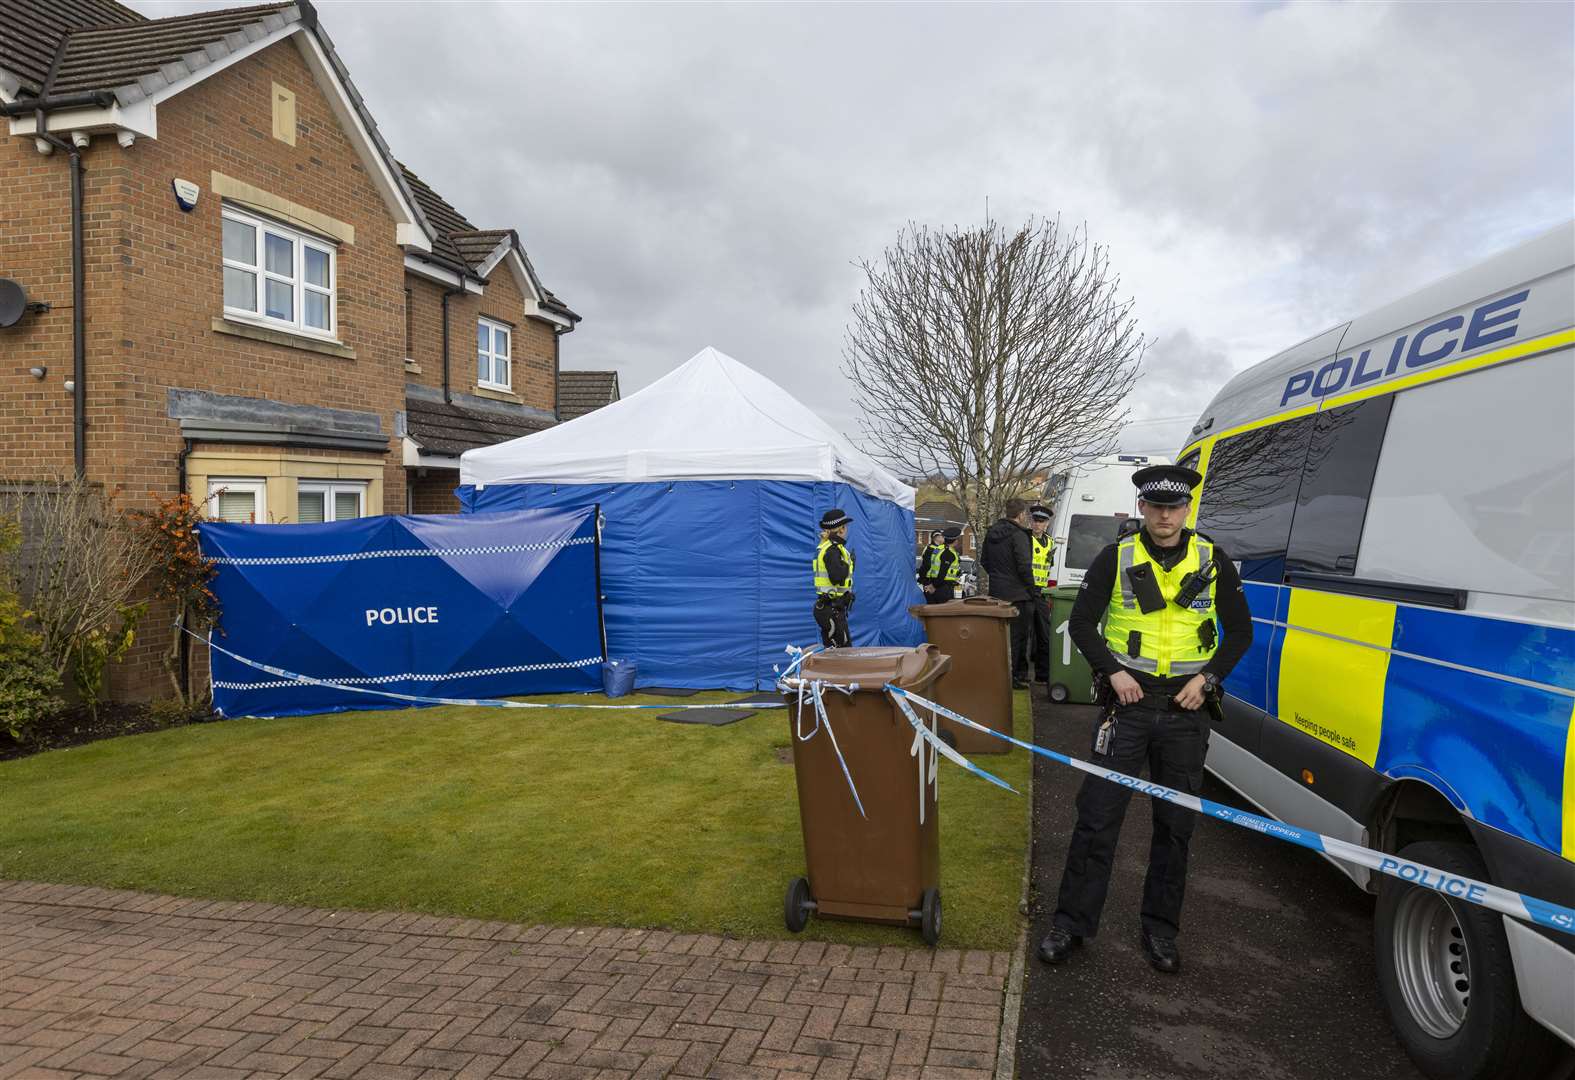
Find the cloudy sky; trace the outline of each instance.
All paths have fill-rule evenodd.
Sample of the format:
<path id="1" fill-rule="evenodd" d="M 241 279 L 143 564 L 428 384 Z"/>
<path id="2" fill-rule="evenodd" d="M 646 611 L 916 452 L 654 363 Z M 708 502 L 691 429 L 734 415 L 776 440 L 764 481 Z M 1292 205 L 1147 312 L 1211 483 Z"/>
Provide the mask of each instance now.
<path id="1" fill-rule="evenodd" d="M 853 261 L 877 256 L 908 220 L 936 226 L 977 224 L 988 210 L 1003 223 L 1058 213 L 1107 245 L 1150 343 L 1125 447 L 1172 452 L 1212 394 L 1235 370 L 1575 214 L 1575 6 L 1563 3 L 942 5 L 584 5 L 318 1 L 321 18 L 395 152 L 480 227 L 516 226 L 546 282 L 585 318 L 563 347 L 566 367 L 617 367 L 627 395 L 711 344 L 758 368 L 850 433 L 858 423 L 839 369 L 843 331 L 861 280 Z M 130 2 L 150 16 L 236 4 Z"/>

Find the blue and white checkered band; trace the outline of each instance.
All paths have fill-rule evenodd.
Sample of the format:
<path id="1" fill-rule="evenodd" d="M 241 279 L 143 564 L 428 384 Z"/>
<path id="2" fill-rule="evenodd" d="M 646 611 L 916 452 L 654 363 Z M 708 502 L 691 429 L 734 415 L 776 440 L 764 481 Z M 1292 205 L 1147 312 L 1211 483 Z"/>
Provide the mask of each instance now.
<path id="1" fill-rule="evenodd" d="M 1144 484 L 1139 491 L 1140 498 L 1152 495 L 1180 495 L 1190 497 L 1191 488 L 1183 481 L 1171 479 L 1159 479 Z"/>

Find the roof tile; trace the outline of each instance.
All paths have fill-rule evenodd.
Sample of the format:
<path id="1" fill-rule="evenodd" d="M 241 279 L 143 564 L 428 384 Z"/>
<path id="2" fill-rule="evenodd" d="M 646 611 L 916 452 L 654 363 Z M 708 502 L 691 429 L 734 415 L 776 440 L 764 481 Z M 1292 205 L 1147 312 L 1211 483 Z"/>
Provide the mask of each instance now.
<path id="1" fill-rule="evenodd" d="M 0 0 L 0 68 L 14 76 L 27 94 L 36 95 L 41 92 L 62 41 L 69 33 L 83 28 L 135 24 L 146 21 L 143 15 L 113 0 Z"/>
<path id="2" fill-rule="evenodd" d="M 564 370 L 559 372 L 558 391 L 558 412 L 561 420 L 567 421 L 586 414 L 620 399 L 617 371 L 586 371 Z"/>
<path id="3" fill-rule="evenodd" d="M 410 436 L 426 450 L 435 454 L 457 455 L 468 449 L 495 444 L 551 427 L 553 421 L 526 415 L 510 417 L 502 410 L 484 410 L 406 395 L 406 425 Z"/>

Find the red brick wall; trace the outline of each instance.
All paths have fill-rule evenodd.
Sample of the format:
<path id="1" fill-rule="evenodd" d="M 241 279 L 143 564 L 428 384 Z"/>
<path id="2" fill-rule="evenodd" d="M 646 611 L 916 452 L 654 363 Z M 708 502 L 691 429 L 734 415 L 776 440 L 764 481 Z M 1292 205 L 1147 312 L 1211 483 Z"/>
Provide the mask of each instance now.
<path id="1" fill-rule="evenodd" d="M 550 412 L 555 409 L 556 395 L 553 362 L 553 331 L 547 323 L 525 317 L 525 300 L 514 273 L 501 264 L 492 274 L 481 296 L 468 293 L 450 299 L 450 334 L 451 390 L 474 395 L 477 391 L 476 326 L 478 317 L 484 316 L 513 326 L 511 384 L 520 403 Z M 436 388 L 442 387 L 442 297 L 445 286 L 408 274 L 406 284 L 410 290 L 413 307 L 411 315 L 411 358 L 419 364 L 421 372 L 408 374 L 409 381 Z"/>
<path id="2" fill-rule="evenodd" d="M 96 137 L 86 152 L 88 477 L 122 489 L 133 505 L 175 490 L 179 427 L 168 415 L 167 391 L 171 386 L 378 413 L 391 444 L 383 459 L 384 506 L 368 506 L 371 512 L 403 510 L 405 478 L 394 434 L 394 414 L 404 408 L 405 276 L 392 216 L 291 40 L 265 49 L 159 106 L 159 137 L 123 149 L 109 136 Z M 71 365 L 69 178 L 65 155 L 38 156 L 30 139 L 5 137 L 0 146 L 0 274 L 17 277 L 53 309 L 0 335 L 0 435 L 10 452 L 6 473 L 26 479 L 72 465 L 71 398 L 61 387 Z M 337 258 L 338 337 L 357 354 L 348 359 L 214 333 L 211 319 L 222 315 L 221 201 L 209 188 L 213 169 L 355 227 L 355 243 L 340 245 Z M 168 692 L 153 657 L 168 646 L 168 612 L 149 613 L 134 653 L 113 680 L 117 695 L 136 697 Z M 296 94 L 297 138 L 294 147 L 272 137 L 271 87 L 276 81 Z M 174 176 L 197 182 L 204 191 L 194 212 L 181 213 L 169 188 Z M 40 384 L 26 373 L 32 365 L 48 365 L 50 375 Z"/>
<path id="3" fill-rule="evenodd" d="M 25 315 L 18 324 L 0 331 L 0 441 L 7 447 L 7 478 L 31 479 L 69 473 L 73 466 L 73 398 L 63 384 L 72 378 L 72 308 L 70 170 L 68 155 L 58 150 L 48 156 L 37 154 L 31 138 L 5 137 L 0 130 L 0 275 L 19 280 L 32 300 L 52 305 L 48 312 Z M 94 382 L 105 358 L 119 348 L 123 278 L 119 268 L 125 229 L 125 197 L 129 172 L 113 140 L 99 140 L 84 152 L 84 251 L 89 423 L 102 429 L 114 399 L 109 386 Z M 43 381 L 28 374 L 33 366 L 48 368 Z"/>
<path id="4" fill-rule="evenodd" d="M 425 478 L 412 471 L 408 480 L 411 496 L 412 514 L 443 514 L 458 513 L 460 509 L 459 501 L 452 492 L 459 484 L 459 470 L 429 469 Z"/>

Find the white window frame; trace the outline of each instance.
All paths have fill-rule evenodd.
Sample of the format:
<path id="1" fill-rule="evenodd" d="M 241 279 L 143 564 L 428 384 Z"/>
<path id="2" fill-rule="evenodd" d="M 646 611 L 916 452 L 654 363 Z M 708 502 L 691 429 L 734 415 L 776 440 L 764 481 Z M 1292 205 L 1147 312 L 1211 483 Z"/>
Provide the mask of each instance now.
<path id="1" fill-rule="evenodd" d="M 253 523 L 264 523 L 268 522 L 266 500 L 266 480 L 262 478 L 209 478 L 207 484 L 206 513 L 209 518 L 216 521 L 221 520 L 218 513 L 218 496 L 221 490 L 236 492 L 246 491 L 253 494 L 255 507 L 253 515 Z"/>
<path id="2" fill-rule="evenodd" d="M 286 329 L 292 333 L 329 341 L 337 341 L 337 290 L 338 274 L 336 246 L 331 242 L 224 204 L 222 208 L 222 219 L 247 225 L 255 230 L 254 264 L 224 256 L 221 226 L 221 256 L 223 267 L 247 273 L 254 277 L 257 308 L 253 310 L 223 305 L 224 317 L 258 325 Z M 292 270 L 288 277 L 266 269 L 266 235 L 270 233 L 291 242 L 293 251 Z M 269 280 L 288 283 L 292 289 L 292 319 L 288 320 L 266 315 L 266 287 Z M 328 289 L 306 282 L 305 261 L 308 248 L 326 255 L 328 260 Z M 305 320 L 305 299 L 308 294 L 326 295 L 329 325 L 326 329 L 309 326 Z"/>
<path id="3" fill-rule="evenodd" d="M 367 517 L 366 508 L 368 485 L 367 481 L 317 480 L 299 480 L 297 484 L 297 498 L 296 515 L 299 520 L 299 500 L 301 492 L 322 492 L 324 499 L 324 514 L 323 523 L 353 519 L 339 519 L 336 515 L 335 499 L 339 494 L 354 493 L 358 499 L 358 511 L 355 518 Z"/>
<path id="4" fill-rule="evenodd" d="M 478 317 L 478 327 L 488 327 L 489 349 L 483 350 L 478 346 L 478 386 L 511 393 L 512 369 L 512 346 L 513 326 L 485 317 Z M 505 333 L 508 350 L 503 353 L 496 353 L 490 346 L 495 345 L 498 331 Z M 480 362 L 482 357 L 486 357 L 488 378 L 480 377 Z M 495 378 L 500 362 L 505 370 L 505 377 L 502 381 Z"/>

